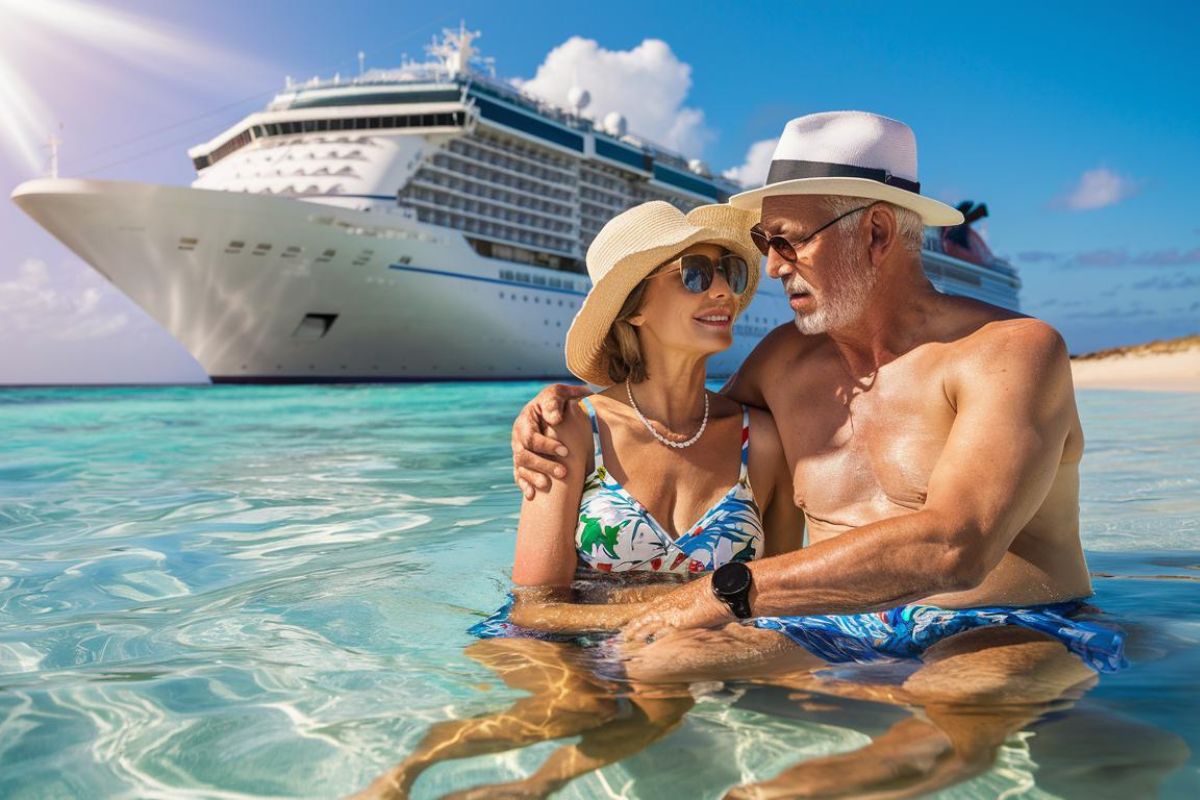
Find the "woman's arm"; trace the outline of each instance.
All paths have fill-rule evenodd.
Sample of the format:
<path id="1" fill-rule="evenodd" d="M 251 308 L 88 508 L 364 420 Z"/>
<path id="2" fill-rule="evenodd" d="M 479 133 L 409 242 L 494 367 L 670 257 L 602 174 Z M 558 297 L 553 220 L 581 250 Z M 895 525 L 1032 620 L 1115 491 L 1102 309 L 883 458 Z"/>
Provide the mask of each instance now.
<path id="1" fill-rule="evenodd" d="M 509 616 L 511 622 L 519 626 L 535 630 L 562 633 L 577 633 L 615 631 L 639 614 L 648 610 L 648 606 L 640 602 L 588 604 L 570 602 L 570 589 L 543 587 L 522 587 L 514 589 L 514 604 Z"/>
<path id="2" fill-rule="evenodd" d="M 590 420 L 577 403 L 571 403 L 561 424 L 547 432 L 566 444 L 571 453 L 564 459 L 568 468 L 565 477 L 552 477 L 550 489 L 522 502 L 513 571 L 514 603 L 509 619 L 515 624 L 537 630 L 568 633 L 615 630 L 645 608 L 637 602 L 594 604 L 574 603 L 571 585 L 577 566 L 575 538 L 582 489 L 592 452 L 592 434 Z"/>
<path id="3" fill-rule="evenodd" d="M 750 472 L 752 485 L 760 505 L 766 540 L 764 556 L 772 556 L 800 549 L 803 545 L 805 525 L 804 515 L 795 504 L 792 476 L 778 432 L 770 413 L 751 408 Z"/>
<path id="4" fill-rule="evenodd" d="M 551 478 L 550 489 L 523 500 L 519 521 L 512 580 L 519 587 L 569 587 L 575 572 L 577 561 L 574 536 L 578 521 L 579 507 L 587 466 L 592 450 L 591 422 L 577 403 L 570 403 L 561 425 L 548 431 L 570 448 L 570 454 L 564 460 L 568 468 L 565 476 Z"/>
<path id="5" fill-rule="evenodd" d="M 614 587 L 607 592 L 606 602 L 618 604 L 625 603 L 643 603 L 651 599 L 668 593 L 681 585 L 683 581 L 670 580 L 629 586 L 622 586 Z"/>

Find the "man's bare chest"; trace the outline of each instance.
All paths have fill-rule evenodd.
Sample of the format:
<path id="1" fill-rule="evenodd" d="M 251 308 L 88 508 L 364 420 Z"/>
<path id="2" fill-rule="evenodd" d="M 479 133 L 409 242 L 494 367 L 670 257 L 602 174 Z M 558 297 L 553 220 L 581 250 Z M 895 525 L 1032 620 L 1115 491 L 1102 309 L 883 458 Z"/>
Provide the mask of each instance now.
<path id="1" fill-rule="evenodd" d="M 815 523 L 823 522 L 834 528 L 856 526 L 923 507 L 930 477 L 947 440 L 955 416 L 936 377 L 883 373 L 873 385 L 834 387 L 832 391 L 801 391 L 780 403 L 786 410 L 775 415 L 793 477 L 796 502 Z"/>

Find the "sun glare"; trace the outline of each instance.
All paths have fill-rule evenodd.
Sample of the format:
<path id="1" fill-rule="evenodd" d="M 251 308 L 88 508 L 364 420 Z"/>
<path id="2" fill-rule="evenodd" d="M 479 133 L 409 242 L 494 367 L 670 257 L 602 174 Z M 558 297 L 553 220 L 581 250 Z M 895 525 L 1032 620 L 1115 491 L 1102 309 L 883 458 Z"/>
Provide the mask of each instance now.
<path id="1" fill-rule="evenodd" d="M 98 76 L 98 61 L 117 61 L 129 69 L 190 82 L 211 79 L 215 64 L 226 73 L 235 75 L 264 70 L 264 64 L 192 39 L 157 22 L 81 0 L 0 0 L 0 156 L 36 173 L 43 173 L 48 160 L 47 144 L 58 123 L 53 110 L 40 99 L 47 87 L 39 85 L 33 74 L 33 66 L 54 68 L 48 80 L 85 82 Z"/>

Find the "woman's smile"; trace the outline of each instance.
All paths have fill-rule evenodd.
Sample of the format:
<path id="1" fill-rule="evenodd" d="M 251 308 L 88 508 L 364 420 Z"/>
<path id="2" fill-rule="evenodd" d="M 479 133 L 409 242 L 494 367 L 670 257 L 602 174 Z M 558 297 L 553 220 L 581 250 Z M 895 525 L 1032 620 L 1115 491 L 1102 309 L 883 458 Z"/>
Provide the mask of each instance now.
<path id="1" fill-rule="evenodd" d="M 733 320 L 733 315 L 726 309 L 709 309 L 693 318 L 697 323 L 707 328 L 726 329 L 731 327 Z"/>

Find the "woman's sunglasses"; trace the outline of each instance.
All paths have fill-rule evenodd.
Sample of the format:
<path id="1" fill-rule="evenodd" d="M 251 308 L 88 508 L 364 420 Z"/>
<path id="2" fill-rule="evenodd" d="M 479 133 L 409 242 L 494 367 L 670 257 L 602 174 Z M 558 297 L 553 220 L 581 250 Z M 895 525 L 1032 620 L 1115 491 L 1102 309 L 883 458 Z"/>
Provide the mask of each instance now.
<path id="1" fill-rule="evenodd" d="M 715 260 L 704 254 L 688 254 L 680 257 L 678 271 L 684 286 L 691 293 L 705 292 L 711 287 L 714 275 L 718 271 L 723 274 L 732 292 L 736 295 L 741 295 L 747 288 L 749 276 L 749 269 L 745 260 L 733 254 L 726 254 Z M 653 278 L 672 273 L 675 271 L 669 269 L 647 277 Z"/>
<path id="2" fill-rule="evenodd" d="M 797 250 L 812 240 L 820 233 L 840 220 L 853 214 L 871 207 L 874 203 L 853 209 L 831 220 L 818 228 L 806 237 L 794 242 L 790 242 L 782 236 L 768 236 L 759 224 L 754 225 L 750 230 L 750 235 L 757 248 L 764 256 L 768 256 L 770 250 L 774 249 L 784 261 L 794 264 L 798 259 Z"/>

